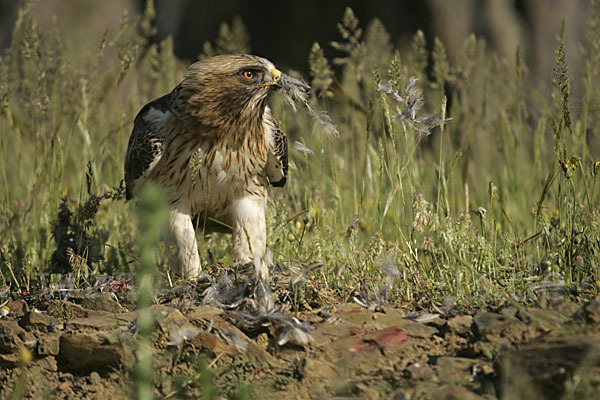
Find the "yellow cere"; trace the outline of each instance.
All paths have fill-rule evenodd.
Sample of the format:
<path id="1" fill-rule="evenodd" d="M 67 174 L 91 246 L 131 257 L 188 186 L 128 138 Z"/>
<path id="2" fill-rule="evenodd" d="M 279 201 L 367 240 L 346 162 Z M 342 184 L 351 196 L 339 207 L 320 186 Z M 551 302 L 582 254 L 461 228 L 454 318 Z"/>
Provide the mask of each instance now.
<path id="1" fill-rule="evenodd" d="M 279 80 L 281 76 L 281 72 L 279 70 L 275 69 L 273 69 L 272 73 L 273 81 L 275 82 L 279 81 Z"/>

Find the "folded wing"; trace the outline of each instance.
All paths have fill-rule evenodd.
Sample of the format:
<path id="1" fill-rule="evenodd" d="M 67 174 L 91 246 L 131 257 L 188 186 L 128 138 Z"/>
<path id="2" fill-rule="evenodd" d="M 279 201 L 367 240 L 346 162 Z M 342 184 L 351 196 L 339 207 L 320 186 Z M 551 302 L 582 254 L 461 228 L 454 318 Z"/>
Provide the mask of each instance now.
<path id="1" fill-rule="evenodd" d="M 162 156 L 165 139 L 165 135 L 161 130 L 161 126 L 160 122 L 170 114 L 169 107 L 170 94 L 168 94 L 147 104 L 143 107 L 135 118 L 133 131 L 130 137 L 125 160 L 125 173 L 126 195 L 127 200 L 132 199 L 135 186 L 140 182 L 144 181 L 146 177 L 150 174 Z"/>
<path id="2" fill-rule="evenodd" d="M 269 153 L 265 170 L 269 182 L 272 186 L 281 187 L 285 185 L 287 179 L 288 167 L 288 155 L 287 134 L 281 128 L 278 122 L 271 116 L 270 109 L 266 108 L 264 116 L 264 125 L 267 132 L 269 147 Z"/>

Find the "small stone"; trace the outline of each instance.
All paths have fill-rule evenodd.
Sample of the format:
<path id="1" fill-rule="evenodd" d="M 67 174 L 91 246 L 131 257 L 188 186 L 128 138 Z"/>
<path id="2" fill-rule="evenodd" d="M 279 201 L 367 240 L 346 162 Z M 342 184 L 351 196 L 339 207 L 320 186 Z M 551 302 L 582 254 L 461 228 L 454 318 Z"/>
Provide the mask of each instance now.
<path id="1" fill-rule="evenodd" d="M 483 363 L 481 366 L 481 373 L 484 375 L 489 375 L 495 372 L 495 370 L 493 366 L 489 363 Z"/>
<path id="2" fill-rule="evenodd" d="M 460 315 L 452 318 L 447 321 L 449 328 L 459 335 L 463 336 L 468 335 L 471 331 L 471 327 L 473 322 L 473 318 L 469 315 Z"/>
<path id="3" fill-rule="evenodd" d="M 591 323 L 596 323 L 596 324 L 600 323 L 600 299 L 598 298 L 594 298 L 584 307 L 586 319 Z"/>
<path id="4" fill-rule="evenodd" d="M 448 382 L 464 381 L 464 382 L 468 381 L 472 374 L 472 368 L 477 362 L 476 360 L 467 358 L 442 356 L 438 358 L 436 364 L 437 374 L 440 380 Z"/>
<path id="5" fill-rule="evenodd" d="M 23 346 L 30 347 L 31 343 L 35 343 L 35 338 L 28 332 L 23 329 L 16 321 L 6 320 L 0 320 L 0 351 L 7 353 L 10 353 L 16 351 Z"/>
<path id="6" fill-rule="evenodd" d="M 428 365 L 424 363 L 419 362 L 409 365 L 404 371 L 410 378 L 415 380 L 426 381 L 431 379 L 435 374 L 432 368 Z"/>
<path id="7" fill-rule="evenodd" d="M 96 330 L 107 331 L 120 330 L 120 325 L 121 325 L 114 315 L 108 315 L 106 316 L 93 316 L 85 318 L 74 318 L 66 322 L 66 328 L 76 330 L 80 329 L 91 328 Z"/>
<path id="8" fill-rule="evenodd" d="M 512 349 L 513 347 L 512 343 L 510 341 L 500 338 L 502 339 L 500 339 L 496 341 L 497 349 L 500 351 L 507 351 Z"/>
<path id="9" fill-rule="evenodd" d="M 26 313 L 19 323 L 22 327 L 31 331 L 34 330 L 45 332 L 48 331 L 48 327 L 52 325 L 52 318 L 45 313 L 35 308 Z"/>
<path id="10" fill-rule="evenodd" d="M 113 293 L 105 292 L 104 293 L 98 292 L 94 292 L 96 293 L 87 294 L 76 300 L 81 306 L 87 309 L 91 310 L 100 311 L 104 311 L 112 313 L 120 313 L 126 310 L 116 301 Z"/>
<path id="11" fill-rule="evenodd" d="M 164 333 L 169 333 L 175 330 L 187 327 L 193 326 L 187 318 L 178 310 L 174 308 L 161 305 L 152 305 L 151 309 L 156 319 L 159 326 Z"/>
<path id="12" fill-rule="evenodd" d="M 480 400 L 483 398 L 478 395 L 461 386 L 443 385 L 434 391 L 430 394 L 429 398 L 435 400 L 454 400 L 458 399 L 463 400 Z"/>
<path id="13" fill-rule="evenodd" d="M 87 310 L 78 304 L 73 303 L 69 301 L 63 300 L 57 300 L 48 303 L 46 311 L 52 317 L 60 319 L 81 318 L 88 316 L 89 310 Z"/>
<path id="14" fill-rule="evenodd" d="M 378 390 L 363 383 L 360 383 L 356 384 L 356 389 L 359 390 L 363 397 L 361 398 L 372 400 L 377 400 L 381 398 L 381 396 Z"/>
<path id="15" fill-rule="evenodd" d="M 131 347 L 124 341 L 120 343 L 108 343 L 102 338 L 97 335 L 91 334 L 63 334 L 60 338 L 60 351 L 58 356 L 58 360 L 61 365 L 61 369 L 84 371 L 103 370 L 118 369 L 124 367 L 131 367 L 134 363 L 135 358 Z"/>
<path id="16" fill-rule="evenodd" d="M 426 339 L 430 338 L 439 331 L 434 327 L 418 323 L 410 320 L 405 319 L 398 322 L 398 327 L 404 331 L 407 335 L 413 337 Z"/>
<path id="17" fill-rule="evenodd" d="M 439 331 L 443 331 L 446 329 L 448 320 L 439 317 L 437 318 L 436 318 L 426 322 L 426 325 L 430 326 L 438 330 Z"/>
<path id="18" fill-rule="evenodd" d="M 256 338 L 256 343 L 263 348 L 267 348 L 269 343 L 269 339 L 267 333 L 263 332 L 261 332 Z"/>
<path id="19" fill-rule="evenodd" d="M 515 318 L 518 312 L 518 310 L 517 308 L 513 306 L 508 306 L 510 307 L 506 307 L 501 310 L 501 314 L 507 317 L 508 318 Z"/>
<path id="20" fill-rule="evenodd" d="M 93 370 L 90 374 L 88 379 L 90 384 L 95 385 L 99 385 L 102 383 L 102 379 L 98 372 L 94 371 Z"/>
<path id="21" fill-rule="evenodd" d="M 218 320 L 221 316 L 223 314 L 223 310 L 219 308 L 207 305 L 203 305 L 201 306 L 197 306 L 191 307 L 189 311 L 186 314 L 186 316 L 190 321 L 200 325 L 205 325 L 210 324 L 211 321 Z"/>
<path id="22" fill-rule="evenodd" d="M 555 310 L 538 308 L 530 308 L 521 312 L 523 320 L 527 321 L 527 325 L 538 329 L 545 332 L 550 332 L 562 328 L 570 316 L 563 315 Z"/>
<path id="23" fill-rule="evenodd" d="M 55 358 L 50 356 L 48 357 L 43 357 L 39 359 L 36 363 L 42 370 L 50 371 L 51 372 L 56 372 L 58 369 L 57 363 Z"/>
<path id="24" fill-rule="evenodd" d="M 500 333 L 503 328 L 514 319 L 500 314 L 489 312 L 481 311 L 474 315 L 473 319 L 478 332 L 482 335 L 493 334 Z"/>
<path id="25" fill-rule="evenodd" d="M 540 393 L 539 398 L 558 398 L 556 393 L 564 393 L 565 381 L 571 377 L 575 371 L 583 371 L 590 376 L 597 376 L 590 373 L 594 366 L 600 365 L 600 336 L 592 334 L 588 335 L 564 335 L 541 339 L 502 354 L 502 376 L 506 377 L 507 382 L 520 382 L 527 387 L 531 388 L 534 393 Z"/>
<path id="26" fill-rule="evenodd" d="M 10 302 L 6 305 L 10 310 L 10 315 L 16 318 L 18 318 L 22 317 L 25 313 L 29 311 L 29 308 L 25 300 L 15 300 Z"/>
<path id="27" fill-rule="evenodd" d="M 5 368 L 14 368 L 19 366 L 21 361 L 20 353 L 16 352 L 15 353 L 9 354 L 0 354 L 0 367 Z"/>
<path id="28" fill-rule="evenodd" d="M 334 364 L 326 361 L 321 361 L 313 359 L 308 358 L 304 364 L 303 373 L 303 379 L 306 379 L 310 381 L 319 380 L 328 380 L 335 379 L 338 374 L 336 371 Z"/>
<path id="29" fill-rule="evenodd" d="M 67 381 L 62 381 L 58 386 L 58 390 L 62 393 L 64 394 L 65 393 L 69 390 L 71 389 L 72 383 L 73 382 Z"/>
<path id="30" fill-rule="evenodd" d="M 40 335 L 37 345 L 37 350 L 38 354 L 43 355 L 58 355 L 60 347 L 60 339 L 61 333 L 52 333 L 48 334 Z"/>

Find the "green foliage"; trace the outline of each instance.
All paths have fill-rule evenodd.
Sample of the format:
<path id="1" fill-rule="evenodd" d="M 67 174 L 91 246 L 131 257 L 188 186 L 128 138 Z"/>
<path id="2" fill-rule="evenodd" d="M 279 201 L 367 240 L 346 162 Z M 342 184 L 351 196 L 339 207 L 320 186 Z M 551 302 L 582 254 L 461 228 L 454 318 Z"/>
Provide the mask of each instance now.
<path id="1" fill-rule="evenodd" d="M 349 8 L 338 25 L 340 37 L 328 48 L 315 44 L 308 55 L 314 92 L 309 104 L 315 109 L 327 111 L 340 132 L 337 138 L 325 134 L 301 106 L 295 115 L 280 96 L 273 97 L 272 108 L 289 133 L 290 145 L 290 178 L 284 190 L 272 189 L 268 213 L 269 245 L 276 262 L 306 266 L 323 262 L 308 279 L 317 292 L 330 299 L 346 300 L 360 293 L 377 297 L 387 290 L 387 299 L 423 306 L 451 297 L 465 305 L 530 297 L 532 284 L 544 280 L 562 281 L 586 297 L 596 294 L 600 260 L 600 223 L 598 183 L 598 144 L 589 132 L 600 128 L 594 105 L 598 103 L 598 6 L 595 2 L 587 47 L 582 108 L 576 111 L 569 107 L 569 72 L 562 35 L 558 42 L 552 99 L 527 99 L 529 84 L 520 51 L 513 60 L 504 60 L 488 51 L 483 40 L 472 35 L 450 62 L 441 41 L 433 39 L 433 54 L 428 54 L 425 35 L 417 31 L 407 52 L 394 47 L 381 21 L 374 20 L 364 28 Z M 137 234 L 132 216 L 135 210 L 115 195 L 122 178 L 123 158 L 134 117 L 143 104 L 171 90 L 182 77 L 186 67 L 174 57 L 171 39 L 152 45 L 154 11 L 150 7 L 139 17 L 124 15 L 119 29 L 98 39 L 98 48 L 77 59 L 55 27 L 43 33 L 23 9 L 17 17 L 12 45 L 0 57 L 0 235 L 0 284 L 32 285 L 38 273 L 50 266 L 53 254 L 68 259 L 67 268 L 94 274 L 129 270 L 141 255 L 135 248 Z M 423 95 L 422 113 L 453 118 L 430 134 L 398 116 L 403 106 L 388 93 L 402 94 L 413 75 Z M 241 21 L 222 25 L 215 43 L 206 45 L 201 58 L 222 52 L 249 52 L 249 38 Z M 232 262 L 227 236 L 210 236 L 201 247 L 203 265 Z M 163 255 L 152 259 L 160 272 L 166 271 Z M 56 226 L 64 226 L 64 243 L 53 231 Z M 385 94 L 378 89 L 389 80 L 391 86 Z"/>

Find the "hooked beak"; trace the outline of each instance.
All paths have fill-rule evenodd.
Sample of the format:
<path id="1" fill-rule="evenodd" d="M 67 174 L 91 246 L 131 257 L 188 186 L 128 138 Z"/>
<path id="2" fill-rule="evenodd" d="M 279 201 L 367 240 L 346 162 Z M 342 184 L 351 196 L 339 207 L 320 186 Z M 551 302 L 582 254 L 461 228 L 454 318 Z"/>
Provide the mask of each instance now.
<path id="1" fill-rule="evenodd" d="M 280 83 L 281 75 L 282 75 L 281 71 L 277 70 L 278 69 L 273 69 L 272 72 L 272 82 L 265 83 L 260 85 L 262 87 L 271 87 L 280 88 L 282 87 Z"/>

